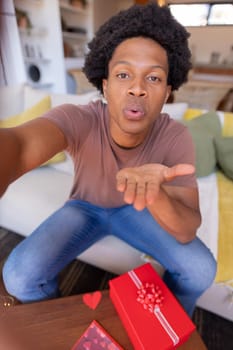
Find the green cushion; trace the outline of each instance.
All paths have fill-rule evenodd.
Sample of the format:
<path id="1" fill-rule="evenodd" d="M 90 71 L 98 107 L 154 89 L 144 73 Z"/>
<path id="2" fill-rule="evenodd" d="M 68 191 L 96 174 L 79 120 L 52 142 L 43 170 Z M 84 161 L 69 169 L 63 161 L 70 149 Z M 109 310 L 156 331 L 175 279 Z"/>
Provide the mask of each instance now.
<path id="1" fill-rule="evenodd" d="M 218 164 L 221 169 L 229 178 L 233 180 L 233 137 L 225 137 L 217 136 L 214 141 L 216 152 L 217 160 Z"/>
<path id="2" fill-rule="evenodd" d="M 201 177 L 206 176 L 210 174 L 215 171 L 217 162 L 214 143 L 214 138 L 221 135 L 221 126 L 218 115 L 214 112 L 208 112 L 203 114 L 198 117 L 191 120 L 182 121 L 183 124 L 187 126 L 192 136 L 194 144 L 196 155 L 196 173 L 197 177 Z"/>

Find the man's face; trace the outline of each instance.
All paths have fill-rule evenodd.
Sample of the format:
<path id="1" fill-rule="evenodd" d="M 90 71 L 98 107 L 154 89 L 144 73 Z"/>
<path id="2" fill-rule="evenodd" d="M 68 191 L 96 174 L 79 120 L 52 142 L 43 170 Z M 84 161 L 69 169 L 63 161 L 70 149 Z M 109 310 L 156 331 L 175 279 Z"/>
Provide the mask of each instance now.
<path id="1" fill-rule="evenodd" d="M 168 67 L 168 61 L 165 49 L 151 39 L 140 37 L 126 39 L 116 48 L 109 63 L 109 71 L 108 78 L 103 80 L 103 87 L 104 95 L 107 101 L 110 118 L 110 130 L 113 140 L 122 147 L 134 147 L 142 142 L 150 129 L 151 125 L 158 116 L 171 91 L 171 87 L 167 85 Z"/>

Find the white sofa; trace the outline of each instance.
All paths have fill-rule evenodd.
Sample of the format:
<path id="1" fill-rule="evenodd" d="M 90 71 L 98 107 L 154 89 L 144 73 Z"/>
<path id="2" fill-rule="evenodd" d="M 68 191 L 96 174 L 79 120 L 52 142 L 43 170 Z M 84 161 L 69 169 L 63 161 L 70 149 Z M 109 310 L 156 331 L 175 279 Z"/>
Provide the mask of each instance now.
<path id="1" fill-rule="evenodd" d="M 10 185 L 0 201 L 0 226 L 16 232 L 27 237 L 42 221 L 62 205 L 67 198 L 72 184 L 73 170 L 71 161 L 68 156 L 63 162 L 41 167 L 29 172 Z M 159 265 L 141 252 L 112 236 L 108 236 L 95 244 L 78 257 L 81 260 L 112 272 L 120 274 L 142 264 L 149 259 L 156 269 L 161 269 Z M 201 209 L 203 220 L 198 232 L 199 237 L 206 243 L 217 259 L 218 233 L 218 194 L 215 173 L 206 177 L 198 179 Z M 8 87 L 0 89 L 0 120 L 16 114 L 34 105 L 49 93 L 43 91 L 35 90 L 25 85 L 12 87 Z M 233 305 L 230 309 L 230 295 L 231 291 L 227 286 L 215 284 L 198 300 L 198 305 L 221 316 L 233 321 Z M 98 92 L 92 92 L 82 95 L 68 95 L 50 94 L 52 106 L 64 103 L 84 104 L 99 97 Z M 181 117 L 187 105 L 183 103 L 164 106 L 164 109 L 177 119 Z"/>

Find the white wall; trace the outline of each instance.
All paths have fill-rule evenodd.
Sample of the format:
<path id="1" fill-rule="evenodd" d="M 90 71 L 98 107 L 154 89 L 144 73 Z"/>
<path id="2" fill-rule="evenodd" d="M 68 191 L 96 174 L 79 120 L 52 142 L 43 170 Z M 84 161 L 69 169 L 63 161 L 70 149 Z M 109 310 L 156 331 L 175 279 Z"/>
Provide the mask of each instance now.
<path id="1" fill-rule="evenodd" d="M 220 63 L 229 55 L 231 46 L 233 45 L 233 26 L 214 26 L 212 27 L 192 27 L 187 28 L 191 35 L 189 41 L 191 50 L 194 48 L 195 61 L 206 63 L 209 62 L 212 51 L 220 52 Z"/>

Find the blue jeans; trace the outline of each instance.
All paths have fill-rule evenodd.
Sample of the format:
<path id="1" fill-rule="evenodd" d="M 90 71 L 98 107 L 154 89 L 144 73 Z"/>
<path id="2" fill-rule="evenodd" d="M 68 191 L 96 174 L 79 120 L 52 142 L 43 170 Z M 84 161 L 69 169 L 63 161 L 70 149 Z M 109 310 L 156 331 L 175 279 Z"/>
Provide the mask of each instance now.
<path id="1" fill-rule="evenodd" d="M 138 212 L 130 205 L 109 209 L 98 207 L 82 201 L 70 200 L 65 205 L 46 220 L 28 237 L 21 242 L 10 254 L 3 268 L 3 279 L 8 292 L 23 302 L 29 302 L 42 300 L 59 296 L 58 283 L 58 274 L 64 267 L 95 242 L 107 235 L 113 235 L 123 240 L 134 247 L 156 259 L 165 269 L 164 281 L 175 295 L 189 315 L 192 315 L 197 298 L 212 284 L 216 271 L 216 262 L 207 247 L 197 238 L 186 244 L 182 244 L 158 225 L 147 209 Z"/>

